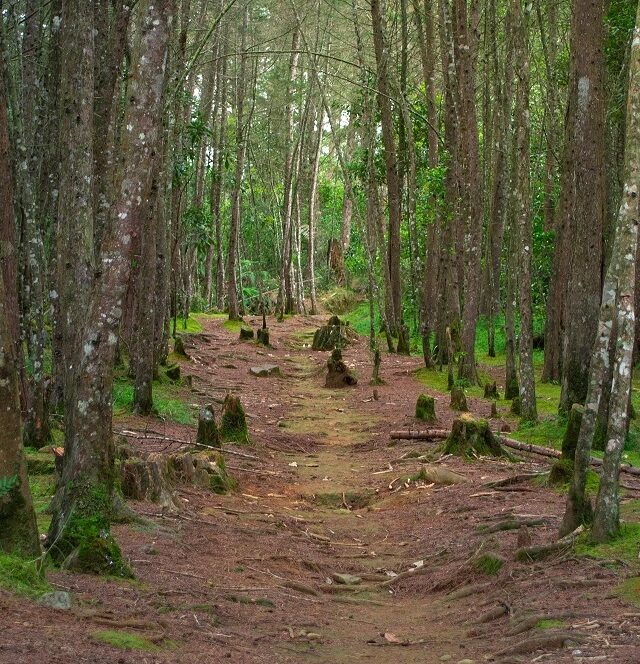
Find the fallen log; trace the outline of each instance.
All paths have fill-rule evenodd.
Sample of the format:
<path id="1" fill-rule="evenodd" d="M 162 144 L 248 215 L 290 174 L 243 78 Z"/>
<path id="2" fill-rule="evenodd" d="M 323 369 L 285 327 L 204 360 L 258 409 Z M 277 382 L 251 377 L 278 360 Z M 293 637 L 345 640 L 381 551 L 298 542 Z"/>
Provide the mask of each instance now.
<path id="1" fill-rule="evenodd" d="M 427 430 L 392 431 L 390 434 L 390 438 L 396 440 L 436 440 L 445 439 L 450 433 L 444 429 L 429 429 Z"/>
<path id="2" fill-rule="evenodd" d="M 514 439 L 504 437 L 496 434 L 500 442 L 507 447 L 526 452 L 533 453 L 551 458 L 561 458 L 561 452 L 557 450 L 552 449 L 536 445 L 521 442 Z M 640 476 L 640 468 L 630 466 L 623 463 L 620 467 L 620 471 L 631 475 Z M 600 467 L 603 463 L 602 459 L 591 457 L 590 461 L 590 465 Z"/>

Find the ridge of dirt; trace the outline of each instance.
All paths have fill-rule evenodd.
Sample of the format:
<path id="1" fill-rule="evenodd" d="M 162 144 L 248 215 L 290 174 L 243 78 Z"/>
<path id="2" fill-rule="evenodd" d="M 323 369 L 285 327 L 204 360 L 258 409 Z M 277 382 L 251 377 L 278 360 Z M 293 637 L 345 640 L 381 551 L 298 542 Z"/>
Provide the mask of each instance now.
<path id="1" fill-rule="evenodd" d="M 386 663 L 579 661 L 638 662 L 640 614 L 622 600 L 614 588 L 637 570 L 607 562 L 566 555 L 527 565 L 514 560 L 519 531 L 499 529 L 509 517 L 537 522 L 528 532 L 534 544 L 553 541 L 564 506 L 564 497 L 532 483 L 520 483 L 505 490 L 486 487 L 486 482 L 547 469 L 545 462 L 530 458 L 519 464 L 483 458 L 470 463 L 455 458 L 436 459 L 435 444 L 406 440 L 390 445 L 389 431 L 418 426 L 412 415 L 419 392 L 435 397 L 439 426 L 450 428 L 453 418 L 447 396 L 424 388 L 412 374 L 420 365 L 419 358 L 384 355 L 377 402 L 368 384 L 372 360 L 364 338 L 345 349 L 343 357 L 361 379 L 355 388 L 325 390 L 322 368 L 329 354 L 310 350 L 310 334 L 325 318 L 306 316 L 271 323 L 272 350 L 239 341 L 217 320 L 203 319 L 204 333 L 186 338 L 190 360 L 181 363 L 183 375 L 191 375 L 193 404 L 213 403 L 218 412 L 227 389 L 239 393 L 248 415 L 252 446 L 230 448 L 259 457 L 258 461 L 228 454 L 227 462 L 240 487 L 225 497 L 194 489 L 178 489 L 185 508 L 175 515 L 143 502 L 131 505 L 149 520 L 144 526 L 119 525 L 113 529 L 137 576 L 134 583 L 58 572 L 48 574 L 56 588 L 72 591 L 75 603 L 72 611 L 56 611 L 0 591 L 0 662 L 144 662 L 335 663 L 364 661 Z M 114 427 L 156 432 L 169 439 L 193 441 L 195 428 L 128 416 Z M 152 651 L 126 651 L 97 641 L 96 633 L 104 629 L 132 632 L 155 644 Z M 405 481 L 425 468 L 462 475 L 462 482 L 445 486 L 425 480 Z M 133 442 L 147 450 L 174 452 L 182 443 L 141 437 Z M 280 365 L 284 377 L 251 377 L 249 367 L 268 362 Z M 530 638 L 552 636 L 529 652 L 508 654 L 508 650 Z M 483 399 L 469 399 L 472 412 L 488 417 L 491 405 Z M 575 644 L 561 650 L 552 645 L 573 635 Z M 431 455 L 433 464 L 406 456 L 408 452 Z M 341 574 L 359 577 L 358 585 L 343 585 Z M 484 563 L 499 560 L 497 574 Z M 257 317 L 245 321 L 257 328 Z"/>

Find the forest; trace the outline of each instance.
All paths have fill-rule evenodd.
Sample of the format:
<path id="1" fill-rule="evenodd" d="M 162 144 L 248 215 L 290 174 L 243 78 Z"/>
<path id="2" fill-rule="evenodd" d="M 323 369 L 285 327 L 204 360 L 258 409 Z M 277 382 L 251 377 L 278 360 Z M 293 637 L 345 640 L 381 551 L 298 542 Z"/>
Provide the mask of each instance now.
<path id="1" fill-rule="evenodd" d="M 0 662 L 351 662 L 638 662 L 640 647 L 640 200 L 640 4 L 635 0 L 0 0 Z"/>

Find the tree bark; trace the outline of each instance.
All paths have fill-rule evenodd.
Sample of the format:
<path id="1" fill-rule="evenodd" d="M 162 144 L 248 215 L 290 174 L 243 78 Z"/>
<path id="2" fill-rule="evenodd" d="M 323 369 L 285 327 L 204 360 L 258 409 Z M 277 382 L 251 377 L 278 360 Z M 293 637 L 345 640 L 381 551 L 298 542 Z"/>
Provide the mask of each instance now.
<path id="1" fill-rule="evenodd" d="M 140 233 L 151 189 L 153 160 L 160 146 L 162 101 L 173 0 L 152 0 L 148 3 L 140 35 L 139 54 L 135 59 L 124 123 L 125 131 L 121 155 L 123 172 L 118 198 L 112 212 L 113 223 L 103 241 L 99 270 L 92 288 L 87 315 L 81 328 L 81 352 L 73 372 L 75 399 L 68 414 L 72 426 L 66 425 L 65 461 L 54 504 L 54 512 L 48 539 L 51 554 L 60 561 L 72 554 L 75 566 L 88 571 L 121 574 L 129 573 L 117 545 L 109 533 L 113 503 L 114 451 L 111 426 L 113 369 L 118 329 L 122 316 L 122 302 L 129 276 L 134 237 Z M 76 62 L 69 72 L 73 76 L 75 67 L 84 65 Z M 93 90 L 89 88 L 82 91 L 90 96 Z M 84 186 L 76 182 L 82 193 Z"/>
<path id="2" fill-rule="evenodd" d="M 615 328 L 617 332 L 608 415 L 607 442 L 596 503 L 592 533 L 595 542 L 604 542 L 618 535 L 620 531 L 618 490 L 620 466 L 628 425 L 628 415 L 632 376 L 632 363 L 635 331 L 634 322 L 635 256 L 638 245 L 640 170 L 640 9 L 639 5 L 631 45 L 625 150 L 624 185 L 618 216 L 612 256 L 604 286 L 603 303 L 609 298 L 615 298 Z"/>

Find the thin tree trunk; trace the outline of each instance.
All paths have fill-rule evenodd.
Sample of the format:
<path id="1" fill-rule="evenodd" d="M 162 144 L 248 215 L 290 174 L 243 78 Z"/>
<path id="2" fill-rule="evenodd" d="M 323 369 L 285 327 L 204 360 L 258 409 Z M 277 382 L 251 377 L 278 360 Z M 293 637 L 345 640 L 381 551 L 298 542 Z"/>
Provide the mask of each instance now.
<path id="1" fill-rule="evenodd" d="M 537 421 L 537 413 L 533 356 L 533 330 L 531 280 L 533 235 L 532 228 L 530 177 L 530 136 L 529 75 L 529 8 L 522 9 L 521 0 L 514 0 L 515 50 L 517 89 L 515 114 L 517 131 L 516 188 L 516 202 L 515 211 L 519 225 L 520 267 L 519 281 L 520 291 L 520 340 L 519 344 L 521 416 L 523 420 L 533 422 Z"/>

